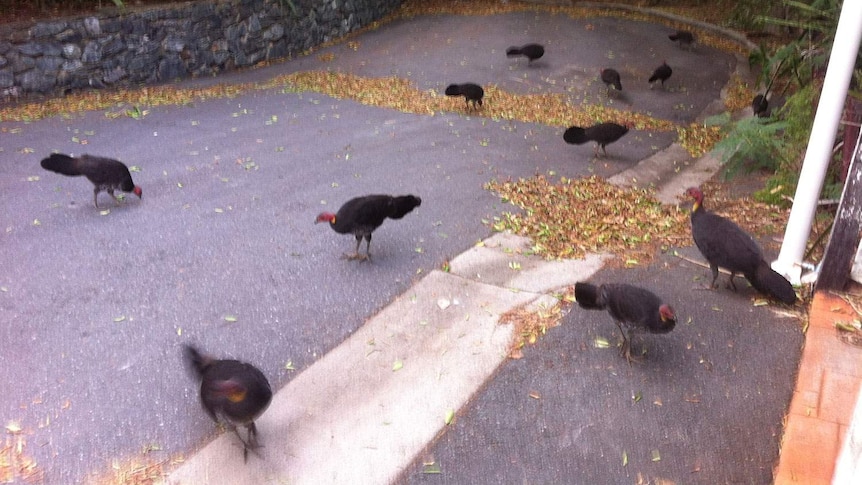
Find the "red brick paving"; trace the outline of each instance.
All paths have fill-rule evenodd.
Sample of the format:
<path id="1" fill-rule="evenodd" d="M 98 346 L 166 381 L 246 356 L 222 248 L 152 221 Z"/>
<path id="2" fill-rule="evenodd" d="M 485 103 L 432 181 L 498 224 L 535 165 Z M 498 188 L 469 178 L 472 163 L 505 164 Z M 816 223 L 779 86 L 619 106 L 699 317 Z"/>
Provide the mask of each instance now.
<path id="1" fill-rule="evenodd" d="M 857 316 L 850 305 L 840 297 L 824 292 L 816 293 L 810 308 L 809 321 L 796 387 L 789 409 L 778 466 L 775 471 L 775 485 L 803 484 L 812 485 L 831 483 L 837 457 L 852 416 L 859 390 L 862 385 L 862 349 L 842 342 L 835 327 L 835 321 L 851 322 Z"/>

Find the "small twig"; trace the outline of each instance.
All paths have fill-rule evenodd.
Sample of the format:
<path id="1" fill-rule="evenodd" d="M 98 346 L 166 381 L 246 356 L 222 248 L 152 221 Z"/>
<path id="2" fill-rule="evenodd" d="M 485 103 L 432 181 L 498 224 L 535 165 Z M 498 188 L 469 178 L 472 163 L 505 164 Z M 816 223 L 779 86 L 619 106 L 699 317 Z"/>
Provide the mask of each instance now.
<path id="1" fill-rule="evenodd" d="M 831 233 L 831 229 L 835 220 L 831 220 L 829 224 L 824 230 L 811 245 L 811 246 L 808 250 L 803 257 L 803 260 L 808 260 L 817 247 L 822 243 L 825 237 Z"/>
<path id="2" fill-rule="evenodd" d="M 677 253 L 676 256 L 681 259 L 685 261 L 710 270 L 710 267 L 708 263 L 704 263 L 700 261 L 694 260 L 685 256 L 681 255 Z M 730 275 L 730 272 L 722 268 L 719 268 L 719 272 L 726 275 Z"/>
<path id="3" fill-rule="evenodd" d="M 852 299 L 848 298 L 850 297 L 846 295 L 841 295 L 841 298 L 850 305 L 853 310 L 858 314 L 856 315 L 862 315 L 862 309 L 859 308 Z"/>

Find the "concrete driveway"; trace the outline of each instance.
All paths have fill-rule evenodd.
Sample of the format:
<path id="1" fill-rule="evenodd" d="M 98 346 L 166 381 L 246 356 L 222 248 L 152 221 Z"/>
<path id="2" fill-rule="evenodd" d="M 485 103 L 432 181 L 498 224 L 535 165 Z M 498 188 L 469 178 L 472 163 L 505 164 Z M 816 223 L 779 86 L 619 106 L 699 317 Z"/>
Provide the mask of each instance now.
<path id="1" fill-rule="evenodd" d="M 611 158 L 592 160 L 592 146 L 567 146 L 561 139 L 566 122 L 553 126 L 490 119 L 451 112 L 425 116 L 366 106 L 313 93 L 287 93 L 274 89 L 180 106 L 151 108 L 139 120 L 93 112 L 26 123 L 2 123 L 0 178 L 0 259 L 0 341 L 3 345 L 0 379 L 8 384 L 0 399 L 3 420 L 21 425 L 27 453 L 44 473 L 45 483 L 84 483 L 92 473 L 104 473 L 115 460 L 190 454 L 217 434 L 197 403 L 196 388 L 181 361 L 180 344 L 194 342 L 207 352 L 254 362 L 279 389 L 319 360 L 417 281 L 491 233 L 484 221 L 510 208 L 482 187 L 490 180 L 553 172 L 561 176 L 614 175 L 669 146 L 674 134 L 634 131 L 610 148 Z M 605 103 L 677 122 L 691 122 L 719 94 L 736 62 L 732 56 L 703 46 L 694 52 L 683 51 L 667 40 L 668 27 L 605 17 L 583 20 L 542 13 L 515 13 L 483 17 L 435 16 L 392 22 L 355 38 L 358 48 L 342 44 L 281 64 L 215 79 L 186 81 L 185 86 L 258 81 L 289 72 L 332 69 L 369 77 L 394 76 L 410 78 L 419 88 L 440 91 L 450 82 L 494 83 L 514 93 L 563 92 L 584 103 Z M 368 193 L 417 194 L 423 206 L 400 221 L 387 221 L 374 235 L 372 264 L 339 260 L 354 241 L 312 221 L 320 210 L 334 210 L 349 198 Z M 133 174 L 144 195 L 117 206 L 103 193 L 104 215 L 92 206 L 92 187 L 84 178 L 67 178 L 40 169 L 39 160 L 53 151 L 113 156 L 141 169 Z M 605 377 L 665 382 L 640 373 L 669 373 L 674 367 L 703 369 L 679 350 L 691 337 L 679 336 L 660 342 L 667 353 L 666 367 L 616 370 L 619 363 L 582 363 L 601 375 L 586 377 L 581 389 L 595 388 Z M 506 367 L 500 376 L 549 359 L 541 354 L 572 351 L 569 333 L 579 323 L 569 321 L 522 361 Z M 533 68 L 504 56 L 505 47 L 529 41 L 545 42 L 548 53 Z M 448 456 L 473 443 L 469 429 L 473 411 L 467 410 L 435 456 Z M 597 78 L 600 68 L 615 65 L 622 74 L 626 97 L 608 101 Z M 664 58 L 675 68 L 667 90 L 649 90 L 645 79 Z M 485 483 L 487 468 L 464 466 L 448 483 Z M 506 392 L 490 385 L 474 406 L 489 398 L 501 407 Z M 603 316 L 589 315 L 600 332 L 613 327 Z M 619 464 L 619 450 L 609 446 L 599 454 Z M 774 370 L 788 386 L 792 364 Z M 751 373 L 773 368 L 765 355 Z M 597 405 L 591 412 L 612 416 L 612 408 Z M 524 483 L 556 481 L 550 474 Z M 777 436 L 773 435 L 762 443 L 776 448 Z M 509 484 L 521 472 L 500 477 Z M 784 339 L 782 330 L 765 339 Z M 420 473 L 402 480 L 426 480 Z M 618 384 L 633 393 L 641 387 Z M 484 419 L 496 413 L 476 411 Z"/>

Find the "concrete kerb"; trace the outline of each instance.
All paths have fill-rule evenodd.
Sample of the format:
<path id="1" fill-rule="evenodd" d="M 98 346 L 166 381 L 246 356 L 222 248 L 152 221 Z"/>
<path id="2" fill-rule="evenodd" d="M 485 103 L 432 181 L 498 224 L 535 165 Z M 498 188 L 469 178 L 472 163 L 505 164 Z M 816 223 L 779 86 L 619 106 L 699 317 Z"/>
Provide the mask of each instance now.
<path id="1" fill-rule="evenodd" d="M 340 483 L 360 481 L 367 484 L 391 483 L 439 433 L 505 360 L 514 337 L 514 326 L 498 322 L 502 314 L 521 305 L 550 306 L 556 301 L 549 293 L 588 278 L 601 268 L 608 256 L 590 256 L 583 260 L 549 261 L 526 253 L 532 245 L 527 238 L 498 233 L 450 262 L 450 272 L 433 271 L 370 320 L 353 335 L 299 375 L 277 393 L 268 411 L 257 422 L 263 448 L 250 455 L 248 467 L 243 464 L 238 442 L 232 433 L 225 433 L 189 459 L 166 479 L 169 484 L 256 484 L 282 480 L 297 484 Z"/>
<path id="2" fill-rule="evenodd" d="M 644 160 L 634 167 L 607 179 L 614 185 L 625 186 L 654 187 L 656 191 L 656 198 L 663 204 L 676 204 L 679 197 L 687 187 L 696 186 L 711 178 L 720 168 L 721 164 L 717 157 L 711 153 L 697 159 L 690 156 L 685 148 L 675 143 L 668 148 Z"/>
<path id="3" fill-rule="evenodd" d="M 611 255 L 588 255 L 582 260 L 546 261 L 539 257 L 529 255 L 533 242 L 528 238 L 508 233 L 498 233 L 453 259 L 450 263 L 450 273 L 467 279 L 517 291 L 522 291 L 543 294 L 571 285 L 577 280 L 573 276 L 595 273 Z"/>

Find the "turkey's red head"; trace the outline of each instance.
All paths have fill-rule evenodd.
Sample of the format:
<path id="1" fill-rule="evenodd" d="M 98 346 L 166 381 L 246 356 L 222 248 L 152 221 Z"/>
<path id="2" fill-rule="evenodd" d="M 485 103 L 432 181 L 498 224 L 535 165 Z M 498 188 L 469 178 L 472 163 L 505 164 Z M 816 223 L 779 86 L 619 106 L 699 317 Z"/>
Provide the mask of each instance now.
<path id="1" fill-rule="evenodd" d="M 676 319 L 674 311 L 670 306 L 666 304 L 662 304 L 659 308 L 659 313 L 661 318 L 663 322 L 675 322 Z"/>
<path id="2" fill-rule="evenodd" d="M 697 187 L 692 187 L 686 190 L 686 195 L 696 200 L 692 210 L 696 210 L 702 205 L 704 196 L 701 190 Z"/>
<path id="3" fill-rule="evenodd" d="M 138 186 L 134 186 L 133 191 L 133 193 L 139 197 L 140 198 L 142 198 L 142 189 Z"/>
<path id="4" fill-rule="evenodd" d="M 327 212 L 321 212 L 317 217 L 315 221 L 315 224 L 322 222 L 336 223 L 335 222 L 335 214 Z"/>

